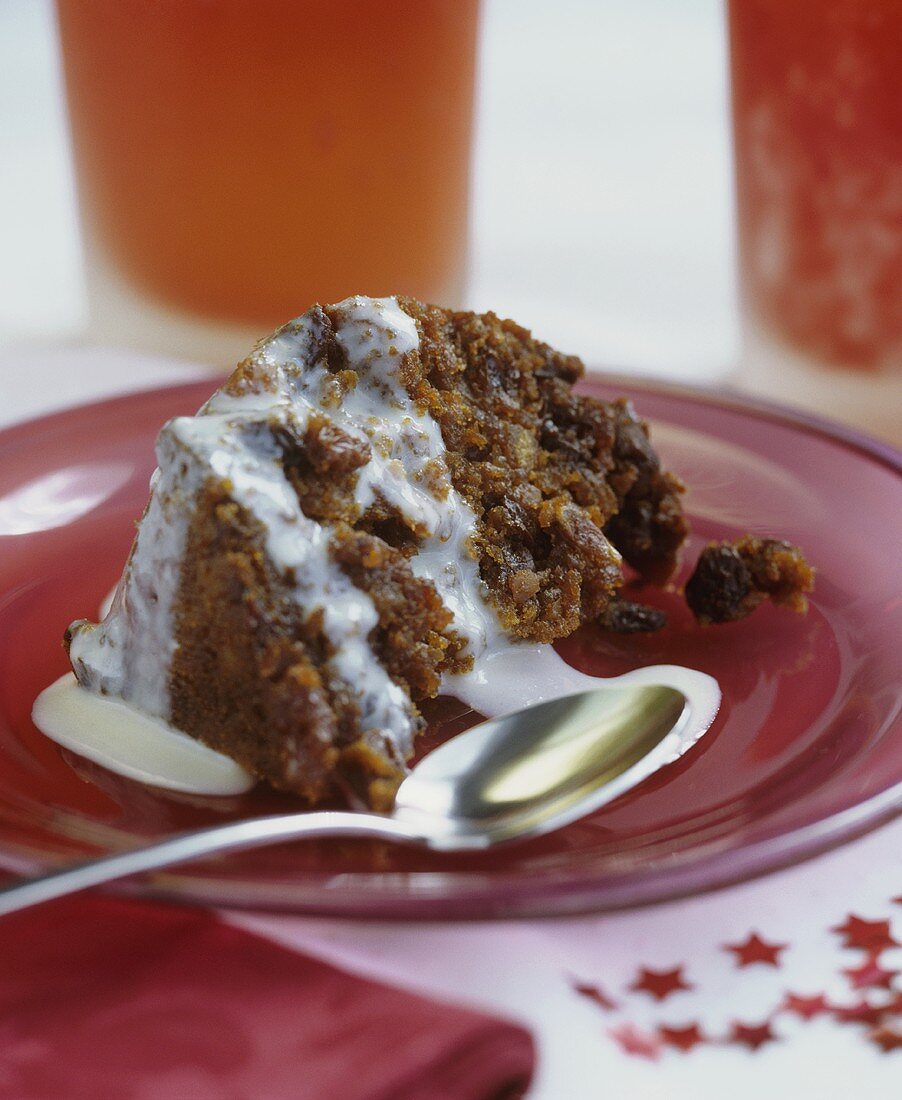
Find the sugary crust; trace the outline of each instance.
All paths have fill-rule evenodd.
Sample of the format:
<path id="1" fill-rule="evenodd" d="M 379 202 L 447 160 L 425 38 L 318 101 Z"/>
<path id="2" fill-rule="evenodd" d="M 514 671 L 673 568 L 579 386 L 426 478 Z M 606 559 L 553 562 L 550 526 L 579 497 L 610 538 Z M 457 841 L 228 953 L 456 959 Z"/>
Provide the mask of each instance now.
<path id="1" fill-rule="evenodd" d="M 519 637 L 547 643 L 568 634 L 581 624 L 603 618 L 622 581 L 620 555 L 648 577 L 660 581 L 671 575 L 687 529 L 680 506 L 681 483 L 661 470 L 644 425 L 626 400 L 610 405 L 572 390 L 585 369 L 578 358 L 562 354 L 534 339 L 526 329 L 492 314 L 455 313 L 402 298 L 403 309 L 416 319 L 421 335 L 419 363 L 412 366 L 408 386 L 442 428 L 453 483 L 479 517 L 475 547 L 482 576 L 505 629 Z"/>
<path id="2" fill-rule="evenodd" d="M 630 402 L 621 398 L 610 405 L 615 425 L 613 468 L 609 481 L 617 497 L 617 510 L 606 525 L 605 531 L 630 565 L 651 582 L 662 585 L 674 573 L 681 547 L 688 533 L 688 525 L 682 510 L 681 496 L 685 487 L 675 475 L 662 469 L 651 442 L 647 423 L 638 419 Z"/>

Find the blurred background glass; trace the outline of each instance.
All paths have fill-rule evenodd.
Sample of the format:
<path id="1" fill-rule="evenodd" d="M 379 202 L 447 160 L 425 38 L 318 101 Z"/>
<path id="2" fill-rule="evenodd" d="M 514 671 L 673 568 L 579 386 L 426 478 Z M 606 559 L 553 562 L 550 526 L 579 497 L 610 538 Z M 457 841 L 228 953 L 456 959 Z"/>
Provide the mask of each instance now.
<path id="1" fill-rule="evenodd" d="M 902 427 L 902 2 L 893 0 L 729 0 L 729 18 L 743 334 L 742 380 L 899 437 Z"/>
<path id="2" fill-rule="evenodd" d="M 224 354 L 226 364 L 242 355 L 254 338 L 278 326 L 314 300 L 337 301 L 364 288 L 462 306 L 468 237 L 467 220 L 478 0 L 56 0 L 80 210 L 92 333 L 96 339 L 191 354 Z M 188 321 L 210 322 L 192 334 Z"/>
<path id="3" fill-rule="evenodd" d="M 887 413 L 898 386 L 893 368 L 859 370 L 811 368 L 811 356 L 749 304 L 752 209 L 749 142 L 739 117 L 776 71 L 755 59 L 766 0 L 732 0 L 744 312 L 755 321 L 740 341 L 727 7 L 719 0 L 570 0 L 552 7 L 544 0 L 483 0 L 478 25 L 475 131 L 469 191 L 470 252 L 462 288 L 460 276 L 467 216 L 449 197 L 466 193 L 467 68 L 477 33 L 475 1 L 446 0 L 457 16 L 434 46 L 444 2 L 337 0 L 320 6 L 330 14 L 317 36 L 299 31 L 241 47 L 244 61 L 272 76 L 264 57 L 281 57 L 282 80 L 236 100 L 232 112 L 246 131 L 234 142 L 216 92 L 246 84 L 247 73 L 197 75 L 193 44 L 178 101 L 195 94 L 221 120 L 206 128 L 207 108 L 182 125 L 181 141 L 201 143 L 189 176 L 207 156 L 218 170 L 230 167 L 236 145 L 257 142 L 242 185 L 268 193 L 296 228 L 311 212 L 284 203 L 285 175 L 261 179 L 250 170 L 274 135 L 306 118 L 305 139 L 335 148 L 335 134 L 287 104 L 323 102 L 361 103 L 360 60 L 337 76 L 309 61 L 318 40 L 320 59 L 346 39 L 349 57 L 366 58 L 385 47 L 399 60 L 379 78 L 416 91 L 417 103 L 393 103 L 388 114 L 407 109 L 446 186 L 429 188 L 398 232 L 405 244 L 396 258 L 371 250 L 368 261 L 399 259 L 424 296 L 512 316 L 542 337 L 594 365 L 681 381 L 735 385 L 828 411 L 891 435 L 899 428 Z M 249 339 L 319 299 L 408 288 L 389 266 L 378 286 L 342 283 L 342 265 L 362 257 L 330 224 L 319 225 L 314 266 L 299 265 L 290 286 L 282 274 L 294 259 L 288 239 L 257 233 L 248 219 L 231 242 L 217 229 L 230 219 L 205 208 L 183 241 L 149 229 L 188 194 L 185 165 L 169 164 L 156 192 L 163 202 L 145 221 L 146 240 L 128 245 L 132 259 L 103 244 L 102 218 L 132 216 L 155 185 L 138 167 L 151 150 L 137 149 L 129 167 L 74 134 L 85 220 L 86 269 L 82 269 L 52 6 L 48 0 L 8 0 L 0 6 L 0 148 L 13 151 L 0 165 L 0 343 L 133 341 L 224 365 L 246 350 Z M 158 313 L 148 310 L 149 329 L 112 335 L 96 324 L 99 300 L 127 305 L 138 284 L 159 305 L 173 291 L 219 319 L 198 343 L 176 329 L 176 344 L 162 344 Z M 157 145 L 171 117 L 157 118 L 160 100 L 131 105 L 102 104 L 118 127 L 130 116 Z M 298 189 L 328 203 L 355 194 L 347 162 Z M 68 8 L 86 26 L 94 11 L 149 7 L 149 0 L 60 0 L 65 40 Z M 178 11 L 273 7 L 289 20 L 310 4 L 185 0 Z M 361 151 L 386 119 L 387 94 L 372 95 L 358 119 Z M 894 0 L 867 5 L 850 0 L 782 5 L 768 7 L 811 17 L 833 5 L 888 12 Z M 345 29 L 342 12 L 370 12 L 371 44 Z M 69 85 L 100 88 L 100 77 L 82 48 L 82 73 L 67 72 Z M 381 230 L 392 222 L 375 208 L 356 211 L 347 225 Z M 201 246 L 214 248 L 215 263 L 197 266 L 180 285 L 171 264 L 188 269 Z M 422 124 L 427 111 L 444 111 L 451 141 Z M 387 188 L 385 202 L 401 217 L 410 185 Z M 238 248 L 255 250 L 257 266 L 238 271 L 230 258 Z M 293 70 L 291 59 L 320 75 L 316 91 Z M 82 270 L 89 272 L 96 325 L 89 324 Z M 897 129 L 881 156 L 899 171 Z M 398 143 L 369 144 L 391 166 Z M 92 176 L 121 174 L 112 197 Z M 233 195 L 216 196 L 219 213 L 228 212 L 240 188 L 233 182 Z M 274 128 L 254 134 L 251 118 L 264 112 Z M 425 11 L 419 30 L 401 16 L 409 7 Z M 228 42 L 211 43 L 208 35 L 202 51 L 228 56 Z M 227 311 L 210 304 L 230 284 Z M 432 210 L 446 209 L 442 222 L 423 229 Z M 751 26 L 737 47 L 737 17 Z M 806 273 L 802 264 L 789 280 L 795 287 Z M 775 286 L 772 300 L 782 306 L 787 296 Z M 132 48 L 143 51 L 150 40 L 139 36 Z M 418 256 L 426 265 L 418 275 L 411 266 Z M 134 184 L 122 192 L 126 169 Z"/>

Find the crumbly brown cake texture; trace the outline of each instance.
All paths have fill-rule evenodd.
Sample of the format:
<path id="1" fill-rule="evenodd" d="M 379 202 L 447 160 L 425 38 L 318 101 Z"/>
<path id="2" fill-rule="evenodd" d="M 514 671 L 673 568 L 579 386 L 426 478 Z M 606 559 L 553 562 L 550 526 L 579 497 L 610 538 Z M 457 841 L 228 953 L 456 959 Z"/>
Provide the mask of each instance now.
<path id="1" fill-rule="evenodd" d="M 684 487 L 675 476 L 662 470 L 645 426 L 625 399 L 610 405 L 572 390 L 585 369 L 578 358 L 562 354 L 534 339 L 525 328 L 491 314 L 455 313 L 402 298 L 401 305 L 415 319 L 422 333 L 420 357 L 409 379 L 414 399 L 422 402 L 441 428 L 451 480 L 480 518 L 474 546 L 482 576 L 505 629 L 520 638 L 549 643 L 602 616 L 616 599 L 622 580 L 621 556 L 642 574 L 661 583 L 672 574 L 687 528 L 679 499 Z"/>
<path id="2" fill-rule="evenodd" d="M 349 793 L 376 808 L 389 807 L 423 722 L 418 704 L 438 694 L 444 677 L 465 675 L 494 630 L 510 640 L 549 643 L 590 622 L 615 631 L 657 630 L 663 615 L 620 598 L 624 561 L 649 582 L 663 584 L 673 575 L 687 531 L 679 478 L 663 469 L 643 422 L 626 399 L 609 403 L 573 391 L 584 365 L 491 313 L 458 312 L 405 299 L 357 299 L 313 309 L 257 346 L 198 415 L 167 424 L 157 444 L 161 470 L 110 615 L 101 625 L 78 621 L 66 632 L 70 658 L 83 687 L 121 698 L 227 754 L 256 775 L 313 803 Z M 783 542 L 750 538 L 707 548 L 686 588 L 687 601 L 702 624 L 738 620 L 765 598 L 801 611 L 813 576 L 800 551 Z"/>

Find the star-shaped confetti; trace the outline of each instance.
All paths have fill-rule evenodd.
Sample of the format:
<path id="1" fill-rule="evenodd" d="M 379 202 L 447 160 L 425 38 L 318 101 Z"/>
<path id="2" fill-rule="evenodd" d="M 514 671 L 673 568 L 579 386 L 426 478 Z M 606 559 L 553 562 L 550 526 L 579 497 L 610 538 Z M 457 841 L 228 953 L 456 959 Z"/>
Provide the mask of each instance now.
<path id="1" fill-rule="evenodd" d="M 618 1044 L 625 1053 L 655 1061 L 660 1056 L 661 1044 L 657 1037 L 643 1032 L 631 1024 L 627 1023 L 609 1030 L 609 1034 Z"/>
<path id="2" fill-rule="evenodd" d="M 810 1020 L 829 1011 L 829 1006 L 823 994 L 807 997 L 789 993 L 785 997 L 781 1007 L 785 1011 L 792 1012 L 804 1020 Z"/>
<path id="3" fill-rule="evenodd" d="M 737 967 L 744 967 L 756 964 L 762 964 L 776 967 L 780 966 L 779 955 L 789 945 L 783 944 L 769 943 L 765 941 L 756 933 L 751 933 L 744 943 L 733 945 L 725 945 L 724 949 L 733 953 L 736 957 Z"/>
<path id="4" fill-rule="evenodd" d="M 883 1026 L 874 1029 L 870 1034 L 869 1038 L 886 1053 L 896 1050 L 902 1049 L 902 1031 L 887 1026 Z"/>
<path id="5" fill-rule="evenodd" d="M 611 998 L 597 985 L 582 983 L 572 980 L 571 984 L 574 991 L 581 996 L 589 1000 L 599 1007 L 607 1011 L 615 1010 L 618 1006 L 617 1003 Z"/>
<path id="6" fill-rule="evenodd" d="M 683 978 L 682 967 L 662 971 L 654 970 L 642 967 L 638 977 L 629 988 L 634 991 L 646 992 L 656 1000 L 661 1001 L 672 994 L 682 990 L 689 990 L 694 987 Z"/>
<path id="7" fill-rule="evenodd" d="M 745 1024 L 736 1020 L 732 1025 L 729 1038 L 729 1042 L 744 1045 L 754 1052 L 768 1043 L 777 1041 L 777 1037 L 772 1032 L 770 1023 L 766 1021 L 756 1025 Z"/>
<path id="8" fill-rule="evenodd" d="M 847 976 L 853 989 L 880 988 L 891 990 L 893 979 L 896 975 L 897 971 L 888 970 L 880 966 L 875 956 L 871 955 L 861 966 L 853 968 L 844 968 L 841 972 Z"/>
<path id="9" fill-rule="evenodd" d="M 880 1023 L 885 1013 L 885 1009 L 880 1006 L 874 1005 L 864 999 L 853 1005 L 845 1006 L 832 1006 L 833 1015 L 840 1023 L 861 1023 L 875 1026 Z"/>
<path id="10" fill-rule="evenodd" d="M 874 952 L 878 952 L 886 948 L 898 946 L 898 942 L 892 937 L 890 930 L 890 922 L 886 920 L 867 921 L 853 914 L 849 914 L 844 924 L 833 927 L 832 931 L 844 936 L 843 946 L 849 948 L 859 948 Z"/>
<path id="11" fill-rule="evenodd" d="M 829 970 L 844 975 L 858 1001 L 848 1004 L 837 1004 L 824 993 L 776 992 L 775 1005 L 759 1024 L 728 1018 L 715 1038 L 695 1020 L 680 1026 L 648 1023 L 649 1030 L 626 1021 L 607 1030 L 623 1053 L 657 1062 L 668 1049 L 688 1053 L 701 1045 L 722 1044 L 742 1046 L 753 1053 L 770 1043 L 787 1041 L 772 1028 L 782 1012 L 807 1022 L 818 1017 L 831 1017 L 836 1025 L 851 1024 L 861 1027 L 860 1037 L 887 1055 L 902 1049 L 902 965 L 893 969 L 883 964 L 893 957 L 882 953 L 901 944 L 894 936 L 890 920 L 870 920 L 853 913 L 847 913 L 843 922 L 830 929 L 841 938 L 841 948 L 859 950 L 858 965 L 843 967 L 835 961 Z M 695 988 L 684 975 L 685 964 L 662 970 L 641 966 L 628 989 L 661 1002 L 678 992 Z M 720 950 L 733 954 L 737 969 L 758 965 L 779 969 L 789 944 L 769 941 L 753 930 L 743 942 L 722 944 Z M 572 990 L 607 1012 L 629 1005 L 629 999 L 614 1000 L 601 986 L 569 978 Z M 891 901 L 902 906 L 902 894 Z M 781 980 L 773 974 L 774 985 Z"/>
<path id="12" fill-rule="evenodd" d="M 658 1034 L 663 1043 L 686 1052 L 690 1051 L 696 1046 L 706 1041 L 697 1023 L 693 1023 L 683 1027 L 670 1027 L 662 1025 L 658 1027 Z"/>

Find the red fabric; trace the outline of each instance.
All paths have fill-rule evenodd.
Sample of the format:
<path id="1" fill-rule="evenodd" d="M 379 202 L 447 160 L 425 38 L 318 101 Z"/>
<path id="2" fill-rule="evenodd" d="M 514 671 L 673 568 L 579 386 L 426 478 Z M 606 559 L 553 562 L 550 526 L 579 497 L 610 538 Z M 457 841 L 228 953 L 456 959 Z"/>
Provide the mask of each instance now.
<path id="1" fill-rule="evenodd" d="M 224 924 L 209 912 L 143 904 L 112 898 L 80 896 L 0 920 L 0 1098 L 39 1100 L 115 1097 L 119 1100 L 258 1100 L 337 1100 L 479 1100 L 520 1095 L 530 1080 L 535 1052 L 528 1032 L 512 1024 L 367 981 Z"/>

